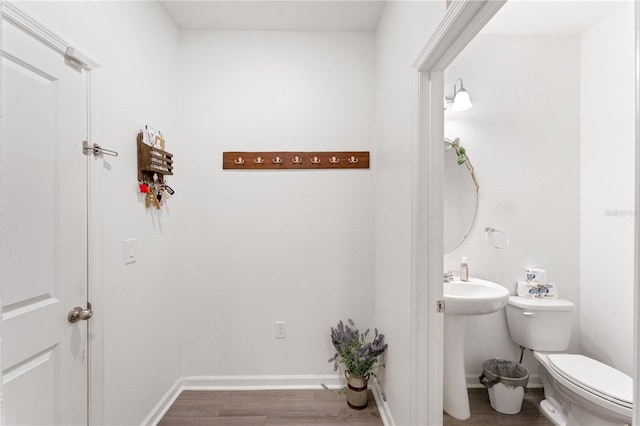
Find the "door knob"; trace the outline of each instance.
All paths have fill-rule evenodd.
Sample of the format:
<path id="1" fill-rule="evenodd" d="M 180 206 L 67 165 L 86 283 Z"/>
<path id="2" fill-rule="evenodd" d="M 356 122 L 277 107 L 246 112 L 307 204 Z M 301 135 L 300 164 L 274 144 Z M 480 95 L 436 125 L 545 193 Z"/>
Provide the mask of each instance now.
<path id="1" fill-rule="evenodd" d="M 87 320 L 91 318 L 93 314 L 90 303 L 86 310 L 81 307 L 76 306 L 69 311 L 68 318 L 68 322 L 73 323 L 77 322 L 80 320 Z"/>

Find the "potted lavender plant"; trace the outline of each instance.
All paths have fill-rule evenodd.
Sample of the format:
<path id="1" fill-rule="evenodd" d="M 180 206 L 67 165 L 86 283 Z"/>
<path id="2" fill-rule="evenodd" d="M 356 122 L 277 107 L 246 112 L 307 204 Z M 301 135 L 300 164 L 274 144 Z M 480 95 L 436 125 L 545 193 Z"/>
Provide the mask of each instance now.
<path id="1" fill-rule="evenodd" d="M 347 402 L 350 407 L 356 409 L 364 409 L 367 405 L 367 392 L 368 381 L 371 375 L 376 376 L 373 370 L 377 367 L 378 357 L 384 353 L 388 346 L 385 342 L 385 337 L 375 329 L 374 340 L 367 342 L 366 339 L 370 332 L 368 328 L 362 335 L 350 318 L 346 326 L 341 320 L 335 328 L 331 327 L 331 339 L 336 351 L 335 355 L 328 361 L 334 363 L 334 371 L 338 369 L 338 364 L 343 364 L 345 370 L 344 374 L 347 379 Z"/>

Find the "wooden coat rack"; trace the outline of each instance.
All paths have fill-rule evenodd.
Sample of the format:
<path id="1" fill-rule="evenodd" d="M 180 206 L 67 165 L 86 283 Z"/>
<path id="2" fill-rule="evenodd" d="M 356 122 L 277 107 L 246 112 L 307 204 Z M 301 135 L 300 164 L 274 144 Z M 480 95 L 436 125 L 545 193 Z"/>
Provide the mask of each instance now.
<path id="1" fill-rule="evenodd" d="M 330 151 L 328 152 L 223 152 L 223 169 L 248 170 L 262 170 L 273 169 L 277 170 L 290 169 L 369 169 L 369 151 Z"/>

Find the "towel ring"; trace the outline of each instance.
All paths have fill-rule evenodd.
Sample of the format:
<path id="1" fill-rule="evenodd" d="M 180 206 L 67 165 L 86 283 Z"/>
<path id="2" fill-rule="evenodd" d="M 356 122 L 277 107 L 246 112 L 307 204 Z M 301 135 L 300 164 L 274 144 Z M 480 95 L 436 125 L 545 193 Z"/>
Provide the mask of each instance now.
<path id="1" fill-rule="evenodd" d="M 485 238 L 490 246 L 496 249 L 502 249 L 506 248 L 509 244 L 509 239 L 507 235 L 503 231 L 496 229 L 492 227 L 485 227 Z"/>

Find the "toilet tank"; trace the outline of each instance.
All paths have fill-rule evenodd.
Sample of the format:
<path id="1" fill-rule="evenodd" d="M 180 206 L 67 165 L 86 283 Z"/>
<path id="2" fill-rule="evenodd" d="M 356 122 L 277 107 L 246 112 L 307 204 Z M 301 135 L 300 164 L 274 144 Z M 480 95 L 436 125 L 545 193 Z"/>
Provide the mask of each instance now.
<path id="1" fill-rule="evenodd" d="M 573 326 L 573 315 L 575 306 L 572 302 L 562 299 L 548 299 L 526 298 L 518 296 L 510 296 L 506 308 L 508 326 L 512 341 L 530 350 L 557 352 L 566 351 L 569 345 Z"/>

